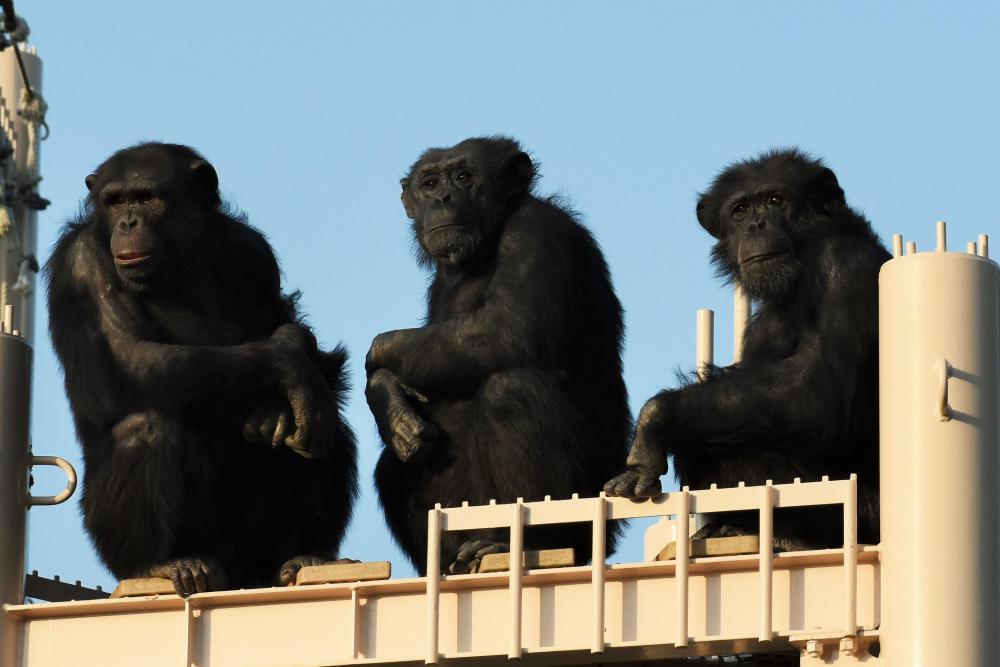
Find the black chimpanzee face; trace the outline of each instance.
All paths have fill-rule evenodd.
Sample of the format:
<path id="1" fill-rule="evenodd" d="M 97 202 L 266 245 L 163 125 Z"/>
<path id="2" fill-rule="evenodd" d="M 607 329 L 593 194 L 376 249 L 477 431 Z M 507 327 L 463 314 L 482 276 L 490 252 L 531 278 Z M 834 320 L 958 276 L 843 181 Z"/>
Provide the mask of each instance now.
<path id="1" fill-rule="evenodd" d="M 409 176 L 401 180 L 402 189 L 401 198 L 408 216 L 412 219 L 415 237 L 427 258 L 448 265 L 466 265 L 495 242 L 502 222 L 518 195 L 528 192 L 535 174 L 530 159 L 511 141 L 488 142 L 471 138 L 450 149 L 431 149 L 411 168 Z"/>
<path id="2" fill-rule="evenodd" d="M 204 232 L 204 222 L 200 213 L 217 205 L 217 177 L 211 165 L 188 149 L 166 144 L 145 144 L 117 153 L 86 179 L 92 205 L 97 213 L 97 222 L 102 225 L 101 236 L 107 238 L 116 271 L 126 287 L 137 290 L 145 290 L 169 277 L 174 266 Z"/>
<path id="3" fill-rule="evenodd" d="M 699 200 L 697 211 L 702 226 L 719 240 L 712 252 L 714 261 L 722 274 L 729 275 L 755 298 L 780 298 L 790 293 L 800 280 L 802 269 L 802 253 L 818 239 L 837 232 L 836 222 L 829 214 L 831 207 L 846 204 L 832 171 L 796 150 L 773 152 L 752 160 L 737 163 L 725 170 Z"/>

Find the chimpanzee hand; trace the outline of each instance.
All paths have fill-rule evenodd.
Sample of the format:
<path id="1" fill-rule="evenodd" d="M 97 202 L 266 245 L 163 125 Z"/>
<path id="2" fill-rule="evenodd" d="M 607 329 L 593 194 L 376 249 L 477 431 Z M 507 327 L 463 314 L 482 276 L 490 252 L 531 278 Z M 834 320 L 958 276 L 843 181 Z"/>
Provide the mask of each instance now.
<path id="1" fill-rule="evenodd" d="M 294 428 L 284 438 L 284 443 L 306 459 L 322 458 L 333 439 L 329 430 L 336 427 L 337 407 L 328 385 L 303 346 L 302 327 L 292 324 L 287 324 L 278 328 L 270 338 L 275 352 L 275 361 L 278 378 L 277 385 L 290 407 Z"/>
<path id="2" fill-rule="evenodd" d="M 167 578 L 171 581 L 178 595 L 187 596 L 191 594 L 224 589 L 228 584 L 228 575 L 216 559 L 206 556 L 193 556 L 191 557 L 179 558 L 151 567 L 135 576 L 142 577 Z"/>
<path id="3" fill-rule="evenodd" d="M 423 419 L 414 408 L 413 402 L 426 403 L 428 399 L 415 390 L 401 383 L 395 375 L 386 369 L 380 369 L 370 374 L 366 389 L 366 398 L 377 423 L 381 438 L 392 447 L 400 461 L 405 462 L 411 461 L 416 462 L 425 459 L 432 449 L 436 446 L 439 433 L 437 427 Z"/>
<path id="4" fill-rule="evenodd" d="M 631 498 L 648 498 L 658 496 L 662 491 L 659 477 L 668 470 L 666 451 L 663 447 L 644 438 L 640 426 L 626 462 L 627 467 L 625 471 L 607 482 L 603 490 L 607 495 Z"/>
<path id="5" fill-rule="evenodd" d="M 243 428 L 243 437 L 246 442 L 256 444 L 270 444 L 274 449 L 285 444 L 285 438 L 294 431 L 295 425 L 290 405 L 283 395 L 273 394 L 260 399 L 250 407 L 244 421 Z"/>

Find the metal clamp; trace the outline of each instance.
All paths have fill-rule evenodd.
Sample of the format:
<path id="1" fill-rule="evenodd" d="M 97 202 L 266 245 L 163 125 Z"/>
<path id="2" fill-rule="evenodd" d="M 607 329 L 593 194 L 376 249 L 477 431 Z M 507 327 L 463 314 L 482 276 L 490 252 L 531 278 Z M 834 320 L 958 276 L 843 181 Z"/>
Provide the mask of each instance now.
<path id="1" fill-rule="evenodd" d="M 30 466 L 36 466 L 45 465 L 58 467 L 63 470 L 67 477 L 67 485 L 59 494 L 52 496 L 34 496 L 29 493 L 27 494 L 26 503 L 29 508 L 35 506 L 48 506 L 61 504 L 71 497 L 77 487 L 77 473 L 71 464 L 63 458 L 54 456 L 31 456 L 30 461 Z"/>
<path id="2" fill-rule="evenodd" d="M 947 360 L 942 358 L 935 362 L 935 370 L 938 376 L 938 385 L 937 414 L 941 422 L 946 422 L 952 420 L 952 415 L 949 403 L 949 378 L 952 377 L 952 366 Z"/>

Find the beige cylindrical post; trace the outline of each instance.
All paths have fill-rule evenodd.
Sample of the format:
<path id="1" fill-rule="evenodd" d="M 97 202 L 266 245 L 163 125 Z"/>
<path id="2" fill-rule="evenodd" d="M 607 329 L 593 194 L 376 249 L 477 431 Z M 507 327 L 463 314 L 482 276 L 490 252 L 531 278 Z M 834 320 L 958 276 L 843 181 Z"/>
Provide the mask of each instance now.
<path id="1" fill-rule="evenodd" d="M 936 224 L 936 245 L 935 250 L 938 252 L 943 252 L 947 251 L 947 230 L 945 221 L 938 221 Z"/>
<path id="2" fill-rule="evenodd" d="M 22 604 L 24 592 L 28 490 L 28 474 L 30 458 L 29 427 L 32 349 L 23 339 L 7 334 L 0 334 L 0 604 Z M 0 611 L 0 665 L 15 665 L 17 644 L 15 623 L 11 617 Z"/>
<path id="3" fill-rule="evenodd" d="M 742 360 L 744 340 L 747 326 L 751 316 L 751 300 L 744 290 L 738 285 L 734 288 L 733 295 L 734 299 L 733 318 L 733 353 L 732 364 L 738 363 Z"/>
<path id="4" fill-rule="evenodd" d="M 911 255 L 917 253 L 917 247 L 915 241 L 910 241 L 906 243 L 906 248 L 905 255 Z"/>
<path id="5" fill-rule="evenodd" d="M 708 376 L 709 368 L 714 362 L 714 352 L 713 348 L 714 334 L 714 312 L 710 309 L 699 309 L 697 313 L 696 334 L 696 372 L 699 380 L 704 381 Z"/>
<path id="6" fill-rule="evenodd" d="M 989 258 L 989 240 L 988 235 L 984 234 L 980 234 L 978 240 L 978 255 L 985 258 Z"/>
<path id="7" fill-rule="evenodd" d="M 16 291 L 11 289 L 18 281 L 22 259 L 29 255 L 37 256 L 37 212 L 19 203 L 11 207 L 19 243 L 0 242 L 0 294 L 7 296 L 3 303 L 14 305 L 16 317 L 13 328 L 19 330 L 29 344 L 33 344 L 36 282 L 36 274 L 29 270 L 25 272 L 26 288 Z M 28 136 L 27 123 L 16 113 L 23 85 L 13 48 L 8 48 L 0 53 L 0 99 L 6 112 L 13 121 L 13 142 L 17 182 L 22 182 L 27 178 Z M 42 89 L 42 61 L 32 46 L 27 49 L 21 48 L 21 55 L 33 90 L 40 93 Z"/>
<path id="8" fill-rule="evenodd" d="M 844 637 L 854 637 L 857 633 L 857 558 L 858 554 L 857 533 L 858 514 L 857 509 L 857 474 L 852 474 L 849 479 L 850 483 L 850 493 L 843 507 L 843 539 L 845 582 L 845 624 Z"/>
<path id="9" fill-rule="evenodd" d="M 935 252 L 909 255 L 886 262 L 879 276 L 881 572 L 881 664 L 891 667 L 987 666 L 996 664 L 1000 644 L 998 640 L 1000 593 L 1000 426 L 997 421 L 1000 398 L 1000 266 L 986 258 L 960 253 Z"/>

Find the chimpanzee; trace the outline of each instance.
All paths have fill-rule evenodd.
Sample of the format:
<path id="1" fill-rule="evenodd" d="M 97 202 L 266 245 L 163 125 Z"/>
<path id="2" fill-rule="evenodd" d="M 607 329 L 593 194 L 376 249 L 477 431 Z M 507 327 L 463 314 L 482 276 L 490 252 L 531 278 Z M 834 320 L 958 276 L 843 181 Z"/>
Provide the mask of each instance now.
<path id="1" fill-rule="evenodd" d="M 104 563 L 117 578 L 169 577 L 179 594 L 291 582 L 300 567 L 334 558 L 350 516 L 357 486 L 354 435 L 339 413 L 347 387 L 344 349 L 323 352 L 297 312 L 295 295 L 282 295 L 278 264 L 265 237 L 220 202 L 216 170 L 193 149 L 174 144 L 144 143 L 116 152 L 85 180 L 90 193 L 82 213 L 66 225 L 47 266 L 50 333 L 65 373 L 65 383 L 86 465 L 82 504 L 84 523 Z"/>
<path id="2" fill-rule="evenodd" d="M 837 479 L 859 474 L 859 539 L 872 544 L 878 540 L 877 279 L 880 266 L 890 257 L 865 218 L 848 206 L 834 173 L 820 162 L 795 149 L 777 150 L 731 165 L 719 175 L 697 204 L 697 219 L 718 241 L 711 253 L 719 274 L 743 287 L 757 306 L 745 335 L 742 362 L 714 372 L 707 381 L 659 393 L 643 406 L 625 472 L 608 482 L 604 490 L 611 495 L 645 498 L 660 493 L 659 476 L 667 470 L 667 454 L 672 455 L 679 482 L 692 488 L 773 482 L 816 481 L 824 474 Z M 774 526 L 775 546 L 786 549 L 818 548 L 842 544 L 842 523 L 834 514 L 807 510 L 777 511 Z M 701 531 L 700 537 L 757 534 L 756 513 L 719 516 Z"/>
<path id="3" fill-rule="evenodd" d="M 597 243 L 574 215 L 554 200 L 534 197 L 535 165 L 514 139 L 502 137 L 470 138 L 453 147 L 427 149 L 401 181 L 403 207 L 412 221 L 421 263 L 433 267 L 425 326 L 382 333 L 374 339 L 367 358 L 367 398 L 385 445 L 376 469 L 376 482 L 389 527 L 415 568 L 425 571 L 427 511 L 438 502 L 445 506 L 513 501 L 598 494 L 608 471 L 621 467 L 632 422 L 621 372 L 622 310 Z M 453 572 L 475 571 L 483 554 L 507 551 L 506 531 L 480 531 L 469 535 L 444 534 L 441 561 Z M 574 547 L 579 558 L 590 558 L 591 528 L 582 524 L 525 531 L 525 549 Z M 613 548 L 619 529 L 610 525 L 608 547 Z"/>

